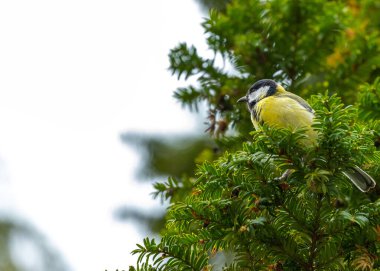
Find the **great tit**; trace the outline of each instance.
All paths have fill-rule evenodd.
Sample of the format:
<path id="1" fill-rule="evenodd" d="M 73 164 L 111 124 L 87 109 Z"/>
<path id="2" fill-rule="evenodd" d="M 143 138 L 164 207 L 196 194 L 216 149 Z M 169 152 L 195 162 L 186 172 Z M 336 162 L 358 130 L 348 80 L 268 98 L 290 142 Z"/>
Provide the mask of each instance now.
<path id="1" fill-rule="evenodd" d="M 312 144 L 316 143 L 317 133 L 311 127 L 314 116 L 314 111 L 311 107 L 305 100 L 298 96 L 285 90 L 281 85 L 272 80 L 264 79 L 256 82 L 248 90 L 247 95 L 239 99 L 238 102 L 246 102 L 251 115 L 252 122 L 256 130 L 263 124 L 273 127 L 290 129 L 307 128 L 307 143 Z M 344 171 L 343 173 L 361 192 L 366 192 L 375 187 L 376 183 L 370 175 L 357 166 L 355 166 Z"/>

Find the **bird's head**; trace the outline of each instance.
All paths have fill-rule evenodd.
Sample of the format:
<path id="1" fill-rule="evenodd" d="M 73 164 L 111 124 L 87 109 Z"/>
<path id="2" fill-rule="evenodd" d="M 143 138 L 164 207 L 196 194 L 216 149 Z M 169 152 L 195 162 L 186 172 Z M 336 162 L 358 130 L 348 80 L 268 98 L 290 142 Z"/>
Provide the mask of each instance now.
<path id="1" fill-rule="evenodd" d="M 265 98 L 266 97 L 273 95 L 277 92 L 280 91 L 285 91 L 282 86 L 278 84 L 274 81 L 269 79 L 263 79 L 254 83 L 249 89 L 246 96 L 245 96 L 241 98 L 236 102 L 246 102 L 250 111 L 252 111 L 252 110 L 256 103 Z"/>

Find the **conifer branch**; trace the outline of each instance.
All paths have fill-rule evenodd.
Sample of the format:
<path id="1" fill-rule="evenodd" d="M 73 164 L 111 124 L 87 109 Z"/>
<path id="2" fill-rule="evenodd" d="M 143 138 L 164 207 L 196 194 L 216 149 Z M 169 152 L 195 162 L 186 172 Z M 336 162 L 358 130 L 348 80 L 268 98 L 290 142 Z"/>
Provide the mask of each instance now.
<path id="1" fill-rule="evenodd" d="M 309 259 L 307 269 L 308 270 L 312 271 L 317 270 L 318 266 L 316 264 L 315 259 L 318 252 L 317 251 L 317 247 L 320 236 L 319 229 L 320 231 L 320 215 L 322 204 L 323 195 L 318 193 L 317 198 L 317 202 L 315 210 L 315 214 L 313 223 L 312 227 L 311 238 L 311 244 L 309 254 Z"/>

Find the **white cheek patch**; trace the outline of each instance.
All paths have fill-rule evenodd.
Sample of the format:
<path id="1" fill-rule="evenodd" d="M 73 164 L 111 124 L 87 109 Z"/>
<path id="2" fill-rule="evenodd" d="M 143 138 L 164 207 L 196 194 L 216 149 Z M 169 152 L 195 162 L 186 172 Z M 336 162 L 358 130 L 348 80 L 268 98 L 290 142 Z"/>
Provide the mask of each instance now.
<path id="1" fill-rule="evenodd" d="M 264 86 L 253 92 L 248 95 L 248 102 L 249 104 L 254 101 L 256 102 L 260 100 L 266 96 L 268 91 L 270 88 L 270 86 Z"/>

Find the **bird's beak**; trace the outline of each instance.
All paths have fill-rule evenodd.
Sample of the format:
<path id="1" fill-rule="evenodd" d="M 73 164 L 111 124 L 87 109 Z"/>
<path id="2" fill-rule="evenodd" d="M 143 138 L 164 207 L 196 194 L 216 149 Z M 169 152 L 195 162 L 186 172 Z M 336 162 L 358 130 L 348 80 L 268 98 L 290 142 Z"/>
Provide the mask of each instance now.
<path id="1" fill-rule="evenodd" d="M 246 96 L 242 97 L 236 102 L 240 103 L 243 102 L 247 102 L 248 101 Z"/>

